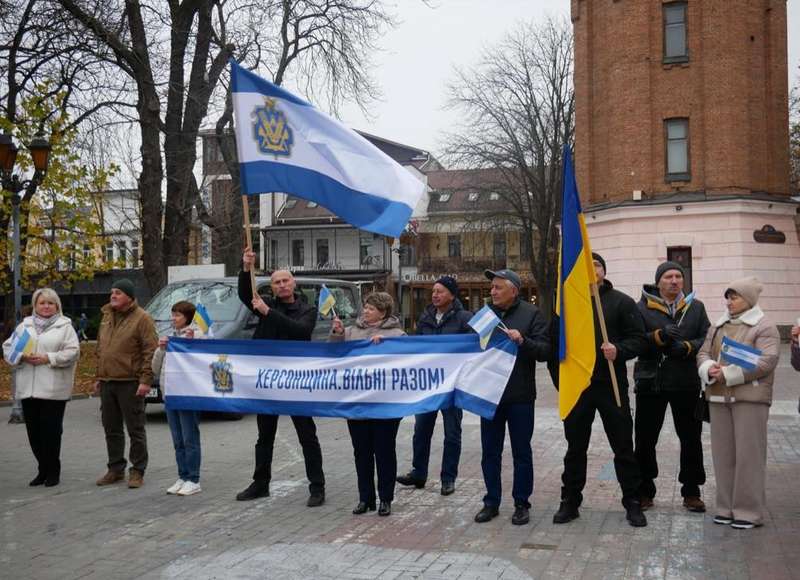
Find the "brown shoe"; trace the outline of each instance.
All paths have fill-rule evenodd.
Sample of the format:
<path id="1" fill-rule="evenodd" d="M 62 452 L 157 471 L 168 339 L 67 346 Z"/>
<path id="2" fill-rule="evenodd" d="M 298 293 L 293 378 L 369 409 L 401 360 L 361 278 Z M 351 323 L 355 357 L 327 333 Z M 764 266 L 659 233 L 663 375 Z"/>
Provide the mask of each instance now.
<path id="1" fill-rule="evenodd" d="M 702 513 L 706 512 L 706 507 L 704 503 L 700 497 L 694 496 L 684 497 L 683 504 L 686 509 L 691 512 Z"/>
<path id="2" fill-rule="evenodd" d="M 134 469 L 129 469 L 128 488 L 140 488 L 144 483 L 143 477 L 143 473 L 138 470 Z"/>
<path id="3" fill-rule="evenodd" d="M 113 484 L 120 481 L 124 480 L 124 473 L 119 471 L 109 469 L 103 476 L 96 480 L 96 486 L 103 486 Z"/>
<path id="4" fill-rule="evenodd" d="M 652 498 L 642 496 L 640 499 L 641 509 L 642 511 L 646 511 L 654 506 L 654 502 Z"/>

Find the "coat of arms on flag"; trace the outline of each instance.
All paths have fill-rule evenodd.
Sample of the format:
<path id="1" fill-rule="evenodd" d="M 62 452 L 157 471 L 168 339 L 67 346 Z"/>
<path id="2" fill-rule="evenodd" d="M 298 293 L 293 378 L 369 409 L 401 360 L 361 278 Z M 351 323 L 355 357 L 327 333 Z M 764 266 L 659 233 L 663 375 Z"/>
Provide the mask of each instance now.
<path id="1" fill-rule="evenodd" d="M 255 108 L 253 112 L 254 122 L 253 126 L 255 139 L 261 152 L 278 156 L 290 156 L 291 148 L 294 143 L 293 132 L 283 111 L 278 109 L 275 99 L 267 97 L 264 101 L 264 105 Z"/>

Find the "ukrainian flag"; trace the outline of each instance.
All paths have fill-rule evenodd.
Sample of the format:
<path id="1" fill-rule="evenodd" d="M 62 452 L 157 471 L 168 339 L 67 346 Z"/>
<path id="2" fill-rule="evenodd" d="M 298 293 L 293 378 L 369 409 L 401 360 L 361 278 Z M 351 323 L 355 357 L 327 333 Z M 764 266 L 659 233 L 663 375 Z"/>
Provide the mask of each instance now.
<path id="1" fill-rule="evenodd" d="M 193 320 L 194 324 L 205 334 L 210 334 L 209 330 L 213 322 L 206 308 L 200 302 L 196 306 L 195 314 Z"/>
<path id="2" fill-rule="evenodd" d="M 560 319 L 559 340 L 559 409 L 561 420 L 565 419 L 575 406 L 582 393 L 589 385 L 596 360 L 593 307 L 590 285 L 596 281 L 590 246 L 576 183 L 570 148 L 565 144 L 563 151 L 563 193 L 558 290 L 556 312 Z"/>
<path id="3" fill-rule="evenodd" d="M 318 307 L 319 311 L 323 316 L 327 316 L 333 309 L 336 303 L 334 295 L 330 291 L 323 283 L 319 294 Z"/>
<path id="4" fill-rule="evenodd" d="M 27 329 L 23 329 L 19 334 L 15 333 L 11 343 L 7 357 L 7 361 L 13 365 L 18 365 L 23 355 L 28 355 L 34 352 L 35 345 L 34 341 Z"/>

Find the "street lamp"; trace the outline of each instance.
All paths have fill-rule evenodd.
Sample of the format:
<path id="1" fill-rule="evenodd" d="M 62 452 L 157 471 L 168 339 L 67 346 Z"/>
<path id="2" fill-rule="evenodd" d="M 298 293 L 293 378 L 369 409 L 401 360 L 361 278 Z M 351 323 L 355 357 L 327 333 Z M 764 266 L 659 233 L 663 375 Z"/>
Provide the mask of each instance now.
<path id="1" fill-rule="evenodd" d="M 29 200 L 45 177 L 47 169 L 51 146 L 40 131 L 27 147 L 31 155 L 34 167 L 34 174 L 30 179 L 24 180 L 13 173 L 18 151 L 17 147 L 8 133 L 0 134 L 0 183 L 2 189 L 11 193 L 12 209 L 12 217 L 14 225 L 13 238 L 13 280 L 14 302 L 14 317 L 15 323 L 19 323 L 21 316 L 21 283 L 20 260 L 20 192 L 25 191 L 25 195 Z M 24 423 L 21 407 L 14 388 L 14 403 L 9 421 L 11 423 Z M 12 388 L 16 381 L 12 381 Z"/>

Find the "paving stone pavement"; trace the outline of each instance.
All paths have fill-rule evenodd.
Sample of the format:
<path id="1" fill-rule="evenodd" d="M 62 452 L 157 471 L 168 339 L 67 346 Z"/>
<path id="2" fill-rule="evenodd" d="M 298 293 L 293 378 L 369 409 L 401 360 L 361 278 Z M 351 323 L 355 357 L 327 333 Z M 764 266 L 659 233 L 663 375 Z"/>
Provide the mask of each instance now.
<path id="1" fill-rule="evenodd" d="M 682 509 L 677 473 L 678 444 L 669 418 L 659 443 L 660 474 L 655 508 L 647 512 L 649 526 L 635 529 L 626 524 L 608 446 L 598 417 L 595 423 L 588 467 L 589 477 L 580 519 L 564 526 L 552 525 L 552 514 L 557 507 L 565 442 L 550 381 L 542 370 L 536 374 L 539 387 L 534 437 L 535 485 L 531 523 L 512 527 L 510 448 L 504 454 L 504 501 L 499 518 L 481 526 L 472 522 L 484 492 L 480 469 L 479 420 L 465 415 L 462 458 L 456 494 L 446 498 L 438 494 L 438 481 L 430 479 L 424 490 L 397 489 L 391 517 L 350 515 L 357 498 L 351 445 L 344 420 L 318 420 L 327 481 L 327 502 L 319 508 L 305 508 L 307 492 L 302 456 L 290 420 L 280 420 L 270 498 L 236 503 L 233 496 L 250 482 L 256 429 L 254 416 L 235 423 L 208 417 L 201 422 L 203 457 L 201 494 L 184 498 L 165 495 L 164 490 L 177 478 L 168 427 L 160 407 L 148 411 L 150 462 L 143 489 L 131 490 L 121 484 L 99 489 L 93 480 L 105 470 L 105 448 L 97 399 L 71 401 L 67 407 L 62 455 L 62 483 L 53 489 L 27 487 L 35 469 L 23 426 L 7 424 L 9 407 L 0 408 L 0 578 L 41 580 L 153 578 L 240 579 L 348 578 L 575 579 L 659 578 L 664 579 L 767 579 L 800 578 L 800 424 L 797 406 L 800 376 L 788 366 L 788 349 L 784 349 L 776 381 L 776 395 L 769 422 L 768 501 L 770 512 L 762 528 L 743 532 L 712 524 L 714 484 L 707 425 L 703 434 L 708 481 L 703 491 L 710 514 L 690 514 Z M 409 468 L 413 419 L 405 419 L 398 435 L 399 470 Z M 431 472 L 438 473 L 442 434 L 440 422 L 434 437 Z"/>

